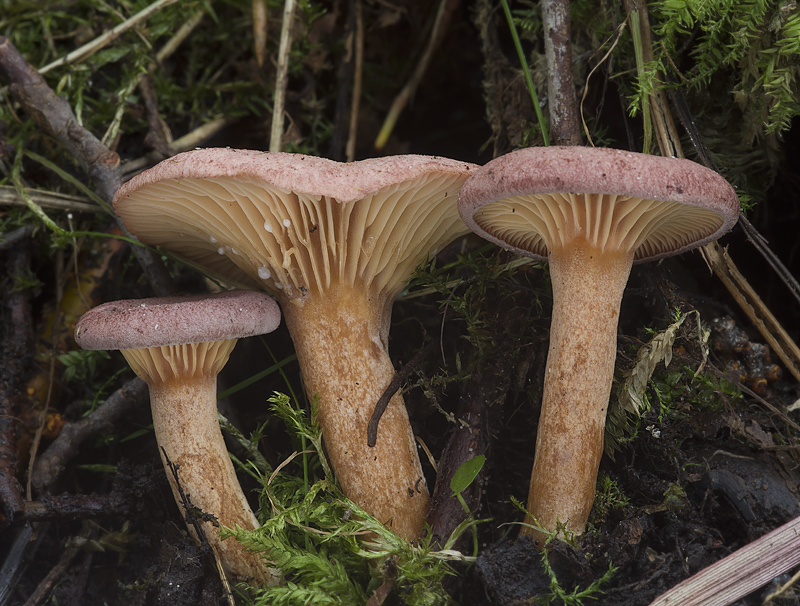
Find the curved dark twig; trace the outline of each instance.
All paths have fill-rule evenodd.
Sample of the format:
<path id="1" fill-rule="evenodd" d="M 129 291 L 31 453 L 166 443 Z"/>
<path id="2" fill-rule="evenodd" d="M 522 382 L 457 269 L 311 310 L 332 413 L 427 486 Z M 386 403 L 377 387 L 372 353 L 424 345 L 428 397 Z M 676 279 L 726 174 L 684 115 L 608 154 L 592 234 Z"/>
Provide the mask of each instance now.
<path id="1" fill-rule="evenodd" d="M 435 342 L 431 341 L 413 356 L 411 360 L 402 367 L 394 376 L 392 380 L 376 404 L 367 429 L 367 442 L 369 447 L 374 447 L 377 440 L 377 434 L 379 422 L 391 399 L 414 370 L 418 367 L 420 363 L 433 349 Z"/>

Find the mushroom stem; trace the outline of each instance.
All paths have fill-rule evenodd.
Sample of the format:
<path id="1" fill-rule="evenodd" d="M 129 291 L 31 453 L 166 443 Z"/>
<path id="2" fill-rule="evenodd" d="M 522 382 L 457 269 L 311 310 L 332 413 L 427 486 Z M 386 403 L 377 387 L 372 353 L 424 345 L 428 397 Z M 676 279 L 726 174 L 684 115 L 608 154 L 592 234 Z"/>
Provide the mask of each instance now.
<path id="1" fill-rule="evenodd" d="M 184 505 L 174 476 L 167 465 L 167 459 L 177 467 L 178 482 L 193 506 L 206 513 L 213 513 L 217 523 L 201 520 L 200 524 L 209 543 L 230 575 L 237 581 L 247 581 L 265 585 L 274 584 L 276 580 L 260 554 L 246 551 L 243 545 L 234 539 L 221 541 L 218 526 L 251 530 L 260 526 L 239 484 L 218 424 L 216 398 L 218 373 L 224 366 L 237 340 L 231 339 L 205 343 L 122 350 L 124 356 L 134 371 L 148 383 L 155 434 L 167 476 L 175 499 L 184 514 Z M 198 538 L 190 526 L 193 535 Z"/>
<path id="2" fill-rule="evenodd" d="M 553 296 L 550 342 L 545 374 L 542 404 L 527 509 L 538 525 L 552 533 L 562 525 L 564 530 L 577 534 L 583 533 L 593 502 L 600 459 L 603 451 L 604 428 L 615 364 L 618 320 L 622 296 L 632 267 L 633 252 L 604 251 L 580 238 L 553 250 L 549 257 Z M 543 547 L 546 534 L 529 527 L 523 527 L 523 534 L 531 535 L 539 547 Z"/>
<path id="3" fill-rule="evenodd" d="M 375 405 L 392 379 L 395 372 L 388 354 L 386 342 L 389 318 L 386 307 L 392 303 L 380 295 L 372 296 L 349 289 L 332 287 L 323 297 L 309 298 L 300 306 L 283 300 L 284 317 L 293 338 L 307 393 L 312 398 L 318 395 L 318 417 L 330 463 L 346 496 L 405 538 L 412 540 L 421 535 L 430 500 L 418 456 L 414 437 L 402 397 L 399 393 L 392 398 L 380 421 L 376 445 L 370 448 L 367 443 L 367 428 Z"/>

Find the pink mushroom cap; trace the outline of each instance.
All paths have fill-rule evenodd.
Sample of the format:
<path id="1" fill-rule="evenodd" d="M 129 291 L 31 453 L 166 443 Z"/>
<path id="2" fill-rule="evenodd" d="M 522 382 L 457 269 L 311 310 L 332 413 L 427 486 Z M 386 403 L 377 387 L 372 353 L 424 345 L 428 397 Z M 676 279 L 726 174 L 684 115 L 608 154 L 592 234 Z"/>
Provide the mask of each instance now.
<path id="1" fill-rule="evenodd" d="M 528 196 L 546 196 L 552 194 L 594 194 L 678 203 L 698 209 L 684 220 L 679 213 L 666 222 L 663 229 L 656 230 L 636 252 L 634 262 L 638 263 L 675 255 L 715 240 L 731 229 L 738 219 L 740 205 L 733 187 L 719 174 L 690 160 L 656 156 L 614 149 L 570 146 L 566 147 L 538 147 L 521 149 L 492 160 L 472 174 L 461 189 L 459 196 L 459 211 L 463 220 L 471 230 L 507 250 L 534 258 L 545 259 L 550 251 L 541 241 L 534 246 L 516 246 L 489 225 L 476 219 L 476 213 L 494 202 Z M 704 214 L 716 215 L 707 226 L 697 227 L 696 218 Z"/>
<path id="2" fill-rule="evenodd" d="M 76 327 L 75 340 L 84 349 L 116 350 L 121 349 L 137 349 L 242 338 L 272 332 L 279 326 L 281 317 L 280 310 L 276 302 L 268 295 L 254 291 L 227 291 L 222 293 L 176 297 L 162 297 L 113 301 L 95 307 L 82 316 Z"/>

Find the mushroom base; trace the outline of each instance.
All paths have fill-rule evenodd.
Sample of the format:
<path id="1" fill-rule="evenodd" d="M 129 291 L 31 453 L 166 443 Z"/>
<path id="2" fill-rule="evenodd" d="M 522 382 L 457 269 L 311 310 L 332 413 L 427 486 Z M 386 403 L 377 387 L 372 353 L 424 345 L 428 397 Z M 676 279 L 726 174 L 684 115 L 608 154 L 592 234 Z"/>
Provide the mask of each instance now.
<path id="1" fill-rule="evenodd" d="M 383 299 L 343 288 L 332 287 L 323 298 L 309 297 L 301 307 L 285 301 L 282 305 L 286 322 L 294 341 L 306 390 L 310 398 L 318 397 L 318 416 L 329 461 L 346 496 L 401 536 L 413 540 L 421 535 L 430 500 L 417 452 L 416 444 L 402 397 L 398 392 L 392 399 L 380 420 L 375 447 L 367 446 L 367 427 L 375 406 L 395 374 L 385 343 L 389 317 Z"/>
<path id="2" fill-rule="evenodd" d="M 540 528 L 524 526 L 522 533 L 531 536 L 541 549 L 548 535 L 554 532 L 578 534 L 583 533 L 593 503 L 600 460 L 603 450 L 604 429 L 615 364 L 619 312 L 622 297 L 632 266 L 633 254 L 624 252 L 604 252 L 579 239 L 550 253 L 549 263 L 553 292 L 553 307 L 549 350 L 546 367 L 541 410 L 527 508 L 530 515 L 525 521 Z"/>
<path id="3" fill-rule="evenodd" d="M 218 423 L 216 399 L 216 379 L 218 370 L 225 364 L 236 340 L 200 344 L 122 351 L 131 366 L 149 386 L 154 429 L 162 460 L 174 497 L 183 515 L 187 508 L 179 490 L 201 513 L 213 515 L 218 524 L 198 519 L 198 525 L 228 574 L 237 582 L 246 581 L 255 584 L 274 585 L 279 577 L 275 571 L 267 566 L 261 554 L 249 552 L 234 538 L 220 540 L 220 526 L 252 530 L 260 526 L 239 484 Z M 177 470 L 177 479 L 167 463 L 167 459 Z M 190 525 L 188 530 L 198 539 L 196 528 Z M 174 347 L 182 348 L 180 356 L 174 354 Z"/>

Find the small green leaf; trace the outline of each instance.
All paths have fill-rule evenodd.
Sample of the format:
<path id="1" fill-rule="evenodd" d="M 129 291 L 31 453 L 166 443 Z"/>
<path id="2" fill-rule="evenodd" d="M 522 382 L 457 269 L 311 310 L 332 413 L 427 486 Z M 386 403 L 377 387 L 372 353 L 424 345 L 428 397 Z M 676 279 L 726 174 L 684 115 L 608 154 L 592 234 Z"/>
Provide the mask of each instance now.
<path id="1" fill-rule="evenodd" d="M 485 455 L 478 455 L 463 463 L 458 469 L 451 479 L 450 486 L 454 494 L 460 494 L 470 486 L 478 474 L 481 470 L 485 463 Z"/>

